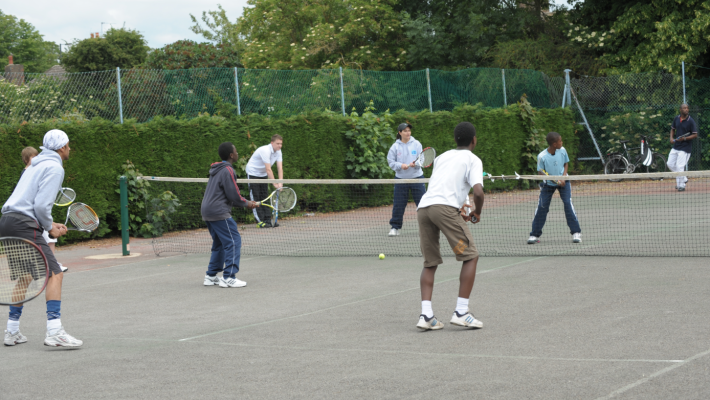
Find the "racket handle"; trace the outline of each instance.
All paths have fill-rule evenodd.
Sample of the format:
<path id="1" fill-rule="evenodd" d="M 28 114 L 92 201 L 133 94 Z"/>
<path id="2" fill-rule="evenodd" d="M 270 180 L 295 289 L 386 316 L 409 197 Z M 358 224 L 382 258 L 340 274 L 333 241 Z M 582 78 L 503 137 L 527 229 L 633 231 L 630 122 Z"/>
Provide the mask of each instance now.
<path id="1" fill-rule="evenodd" d="M 471 222 L 474 223 L 476 223 L 478 220 L 476 216 L 472 216 L 471 218 Z"/>

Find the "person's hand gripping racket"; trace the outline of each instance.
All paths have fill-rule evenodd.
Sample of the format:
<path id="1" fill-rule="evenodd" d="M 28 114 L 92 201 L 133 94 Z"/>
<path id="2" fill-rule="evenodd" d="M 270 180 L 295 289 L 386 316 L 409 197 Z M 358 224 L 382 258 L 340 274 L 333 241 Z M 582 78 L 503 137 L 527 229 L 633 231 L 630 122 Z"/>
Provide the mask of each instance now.
<path id="1" fill-rule="evenodd" d="M 566 182 L 565 180 L 559 180 L 555 182 L 560 186 L 565 186 Z M 546 176 L 550 176 L 549 175 L 543 168 L 542 173 L 543 171 Z"/>
<path id="2" fill-rule="evenodd" d="M 463 206 L 460 211 L 463 218 L 465 222 L 470 222 L 474 224 L 480 222 L 480 213 L 476 213 L 472 208 L 469 195 L 467 195 L 465 202 Z"/>

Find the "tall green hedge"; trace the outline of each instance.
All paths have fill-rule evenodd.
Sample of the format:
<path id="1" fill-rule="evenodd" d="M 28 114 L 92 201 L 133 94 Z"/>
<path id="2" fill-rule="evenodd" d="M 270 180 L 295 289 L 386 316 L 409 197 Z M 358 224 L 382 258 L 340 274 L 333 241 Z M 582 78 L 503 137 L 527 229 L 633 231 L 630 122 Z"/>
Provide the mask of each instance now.
<path id="1" fill-rule="evenodd" d="M 129 120 L 121 125 L 97 118 L 87 122 L 77 121 L 72 122 L 62 121 L 0 125 L 0 202 L 8 198 L 18 179 L 23 166 L 20 151 L 27 146 L 40 147 L 44 133 L 51 129 L 63 129 L 69 136 L 72 150 L 69 160 L 65 162 L 65 186 L 75 189 L 78 194 L 77 200 L 92 206 L 105 223 L 94 235 L 101 236 L 118 231 L 120 218 L 117 178 L 122 172 L 122 165 L 129 159 L 144 175 L 183 177 L 207 177 L 210 164 L 218 160 L 216 148 L 224 141 L 232 141 L 241 155 L 251 154 L 250 145 L 260 146 L 269 143 L 271 135 L 278 133 L 284 137 L 284 178 L 340 179 L 349 177 L 344 155 L 349 145 L 343 132 L 354 128 L 347 117 L 327 112 L 315 112 L 296 116 L 277 118 L 252 114 L 239 117 L 203 116 L 188 120 L 157 117 L 145 124 Z M 470 121 L 477 127 L 478 145 L 474 152 L 482 159 L 485 171 L 498 175 L 527 172 L 521 170 L 522 155 L 529 132 L 524 131 L 517 106 L 500 109 L 488 109 L 476 106 L 461 106 L 450 112 L 394 113 L 392 119 L 393 125 L 407 120 L 414 126 L 413 135 L 426 147 L 434 147 L 440 153 L 455 147 L 453 129 L 460 121 Z M 561 109 L 538 109 L 536 126 L 544 132 L 554 130 L 561 133 L 572 160 L 577 150 L 573 121 L 570 111 Z M 54 207 L 54 219 L 63 222 L 65 209 Z M 515 182 L 497 182 L 493 185 L 487 184 L 486 189 L 508 187 Z M 67 239 L 85 237 L 89 234 L 71 233 Z"/>

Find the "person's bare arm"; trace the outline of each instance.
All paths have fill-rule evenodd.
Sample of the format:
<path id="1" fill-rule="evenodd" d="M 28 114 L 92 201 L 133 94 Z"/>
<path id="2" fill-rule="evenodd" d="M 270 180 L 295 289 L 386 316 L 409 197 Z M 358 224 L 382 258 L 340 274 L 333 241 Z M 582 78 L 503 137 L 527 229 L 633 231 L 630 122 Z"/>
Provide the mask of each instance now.
<path id="1" fill-rule="evenodd" d="M 671 128 L 670 133 L 670 142 L 673 143 L 675 142 L 674 135 L 675 135 L 675 131 L 676 129 L 675 128 Z"/>
<path id="2" fill-rule="evenodd" d="M 564 170 L 563 175 L 566 176 L 568 175 L 568 163 L 565 163 L 564 166 Z M 561 180 L 557 183 L 561 186 L 565 186 L 566 182 L 565 180 Z"/>
<path id="3" fill-rule="evenodd" d="M 278 179 L 283 179 L 283 164 L 281 161 L 277 161 L 276 164 L 277 165 Z M 279 184 L 276 185 L 279 185 L 275 187 L 279 188 L 283 187 L 282 183 Z"/>
<path id="4" fill-rule="evenodd" d="M 470 216 L 477 218 L 473 223 L 478 223 L 481 219 L 481 214 L 484 202 L 484 193 L 483 188 L 481 184 L 477 184 L 473 186 L 473 193 L 474 197 L 473 201 L 475 209 L 472 211 Z"/>
<path id="5" fill-rule="evenodd" d="M 268 180 L 269 179 L 275 179 L 272 169 L 272 165 L 267 163 L 265 163 L 265 166 Z M 274 184 L 272 185 L 276 188 L 279 188 L 281 184 Z"/>

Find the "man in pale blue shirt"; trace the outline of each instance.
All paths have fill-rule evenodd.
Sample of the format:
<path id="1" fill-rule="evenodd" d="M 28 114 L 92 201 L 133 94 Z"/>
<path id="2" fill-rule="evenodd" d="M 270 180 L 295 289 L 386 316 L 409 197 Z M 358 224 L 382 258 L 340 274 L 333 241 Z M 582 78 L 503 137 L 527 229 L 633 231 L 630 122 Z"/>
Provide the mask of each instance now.
<path id="1" fill-rule="evenodd" d="M 571 186 L 569 181 L 565 181 L 543 180 L 540 185 L 540 191 L 539 200 L 532 226 L 532 230 L 527 243 L 532 244 L 539 243 L 548 212 L 551 200 L 555 191 L 559 190 L 560 196 L 564 204 L 565 215 L 568 226 L 573 237 L 573 243 L 581 243 L 581 230 L 575 210 L 571 200 Z M 542 175 L 561 176 L 566 176 L 568 171 L 569 157 L 566 150 L 562 145 L 562 139 L 559 133 L 555 132 L 549 132 L 546 138 L 549 147 L 541 152 L 538 156 L 538 174 Z"/>

